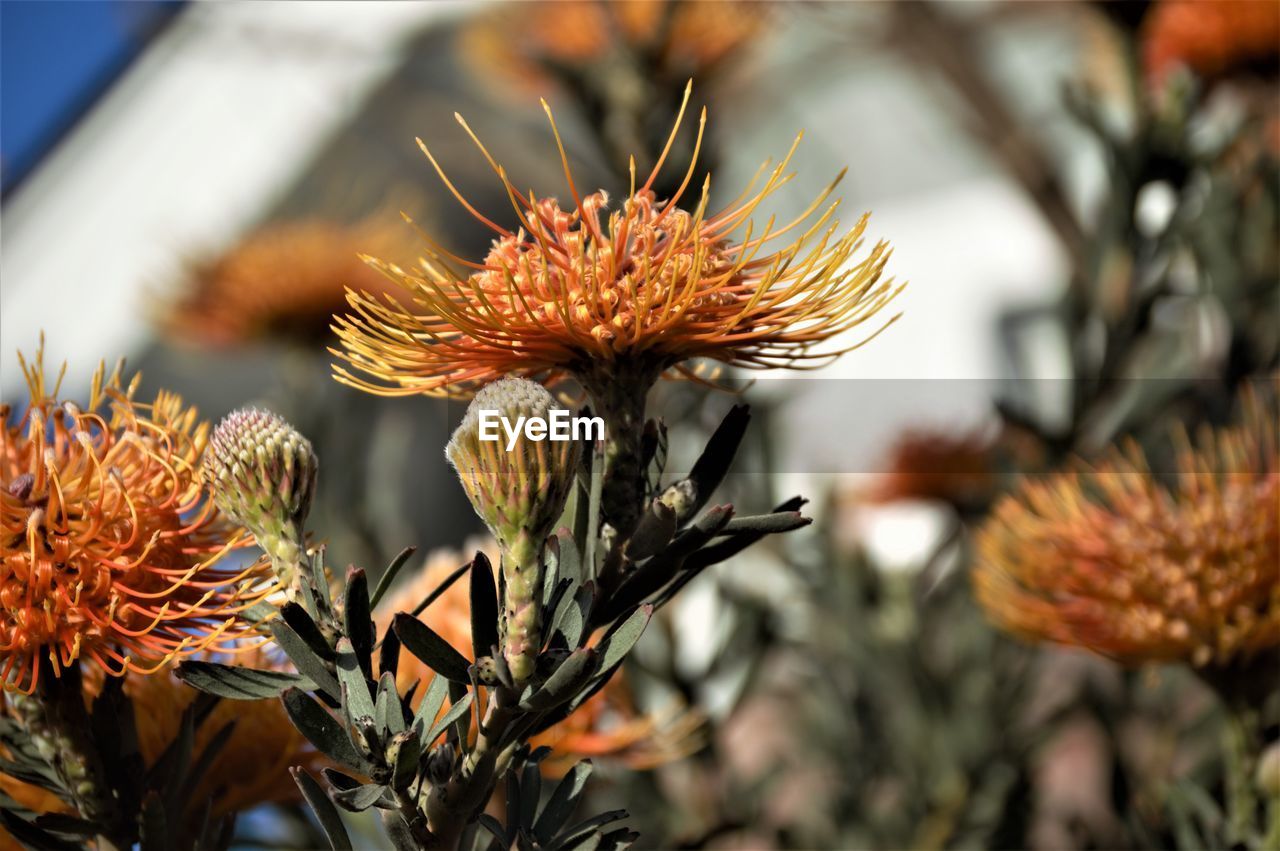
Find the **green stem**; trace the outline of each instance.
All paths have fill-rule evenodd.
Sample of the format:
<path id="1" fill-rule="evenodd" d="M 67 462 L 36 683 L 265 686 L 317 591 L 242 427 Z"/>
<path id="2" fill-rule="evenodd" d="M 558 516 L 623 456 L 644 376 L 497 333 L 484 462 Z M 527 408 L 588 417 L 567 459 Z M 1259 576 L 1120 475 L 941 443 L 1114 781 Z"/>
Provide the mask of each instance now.
<path id="1" fill-rule="evenodd" d="M 646 420 L 645 409 L 647 395 L 661 371 L 650 366 L 618 362 L 608 370 L 596 370 L 581 379 L 594 407 L 606 423 L 605 468 L 603 479 L 602 508 L 604 519 L 617 533 L 616 540 L 625 542 L 634 530 L 643 512 L 646 494 L 645 470 L 641 459 L 641 449 Z"/>
<path id="2" fill-rule="evenodd" d="M 504 595 L 501 625 L 503 654 L 515 684 L 520 687 L 532 677 L 541 643 L 541 599 L 544 576 L 542 553 L 542 542 L 523 530 L 503 555 L 501 561 L 504 580 Z"/>

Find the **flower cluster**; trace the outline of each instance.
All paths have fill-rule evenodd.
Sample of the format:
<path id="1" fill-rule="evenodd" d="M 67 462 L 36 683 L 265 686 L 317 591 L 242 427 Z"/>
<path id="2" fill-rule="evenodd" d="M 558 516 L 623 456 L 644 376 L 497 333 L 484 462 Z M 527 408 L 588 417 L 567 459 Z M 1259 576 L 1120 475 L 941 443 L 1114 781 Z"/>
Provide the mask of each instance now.
<path id="1" fill-rule="evenodd" d="M 163 392 L 147 405 L 134 400 L 139 379 L 123 384 L 119 367 L 108 376 L 101 365 L 94 377 L 87 408 L 57 399 L 60 381 L 49 387 L 40 353 L 31 364 L 22 361 L 31 398 L 24 412 L 12 423 L 6 407 L 0 442 L 0 639 L 5 688 L 30 692 L 37 687 L 44 658 L 54 673 L 85 658 L 115 676 L 130 669 L 155 670 L 172 658 L 235 645 L 254 627 L 237 615 L 275 590 L 261 563 L 242 564 L 228 556 L 243 539 L 238 529 L 202 494 L 196 470 L 208 436 L 208 426 L 176 396 Z"/>
<path id="2" fill-rule="evenodd" d="M 658 200 L 650 189 L 664 159 L 638 187 L 633 170 L 629 194 L 613 209 L 604 191 L 580 196 L 564 159 L 573 207 L 519 192 L 490 157 L 519 216 L 515 231 L 488 219 L 458 194 L 462 205 L 497 235 L 482 264 L 452 258 L 471 271 L 455 272 L 442 252 L 433 249 L 417 271 L 372 260 L 412 296 L 412 308 L 354 291 L 348 295 L 353 314 L 338 319 L 335 328 L 344 348 L 335 352 L 357 372 L 336 365 L 337 380 L 368 392 L 391 395 L 468 393 L 504 375 L 519 375 L 551 384 L 568 374 L 596 386 L 616 379 L 620 371 L 656 376 L 671 369 L 687 373 L 686 360 L 707 359 L 749 368 L 800 367 L 831 359 L 847 349 L 816 352 L 814 347 L 867 322 L 901 290 L 882 275 L 890 250 L 879 243 L 861 261 L 852 261 L 862 243 L 866 217 L 842 235 L 830 186 L 794 222 L 756 227 L 750 219 L 762 202 L 786 182 L 794 146 L 781 163 L 750 184 L 739 199 L 718 213 L 709 212 L 709 179 L 691 213 L 677 206 L 694 173 L 692 164 L 681 189 L 671 199 Z M 786 246 L 769 248 L 779 237 L 800 233 Z"/>
<path id="3" fill-rule="evenodd" d="M 1184 439 L 1172 483 L 1164 486 L 1136 447 L 1095 466 L 1026 481 L 1016 493 L 1002 500 L 976 538 L 977 564 L 974 580 L 978 597 L 995 623 L 1022 636 L 1084 647 L 1128 664 L 1156 661 L 1184 661 L 1198 667 L 1223 667 L 1280 646 L 1280 472 L 1276 412 L 1250 393 L 1245 400 L 1245 421 L 1237 427 L 1203 432 L 1195 450 Z"/>

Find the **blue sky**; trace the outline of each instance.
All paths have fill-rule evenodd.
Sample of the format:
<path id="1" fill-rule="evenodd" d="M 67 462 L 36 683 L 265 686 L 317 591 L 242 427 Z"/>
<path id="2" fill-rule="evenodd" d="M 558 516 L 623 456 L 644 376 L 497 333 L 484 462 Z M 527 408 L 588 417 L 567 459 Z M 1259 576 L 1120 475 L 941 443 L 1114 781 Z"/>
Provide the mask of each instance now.
<path id="1" fill-rule="evenodd" d="M 157 22 L 179 5 L 155 0 L 0 0 L 0 156 L 3 160 L 3 183 L 6 188 L 24 175 L 116 77 L 138 51 Z"/>

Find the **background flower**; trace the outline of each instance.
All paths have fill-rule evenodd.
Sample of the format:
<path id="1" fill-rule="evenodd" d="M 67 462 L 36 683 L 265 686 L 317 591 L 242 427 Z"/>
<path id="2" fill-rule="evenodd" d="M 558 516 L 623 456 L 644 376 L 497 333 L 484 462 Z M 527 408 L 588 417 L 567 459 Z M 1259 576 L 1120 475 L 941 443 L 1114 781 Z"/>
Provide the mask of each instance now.
<path id="1" fill-rule="evenodd" d="M 1274 402 L 1264 402 L 1250 392 L 1244 399 L 1244 422 L 1237 427 L 1201 432 L 1196 449 L 1183 444 L 1171 482 L 1165 486 L 1136 446 L 1097 465 L 1029 480 L 999 503 L 977 536 L 974 581 L 979 601 L 998 625 L 1026 637 L 1085 647 L 1128 664 L 1182 660 L 1197 667 L 1226 666 L 1280 646 L 1280 589 L 1275 570 L 1280 561 L 1280 475 Z"/>

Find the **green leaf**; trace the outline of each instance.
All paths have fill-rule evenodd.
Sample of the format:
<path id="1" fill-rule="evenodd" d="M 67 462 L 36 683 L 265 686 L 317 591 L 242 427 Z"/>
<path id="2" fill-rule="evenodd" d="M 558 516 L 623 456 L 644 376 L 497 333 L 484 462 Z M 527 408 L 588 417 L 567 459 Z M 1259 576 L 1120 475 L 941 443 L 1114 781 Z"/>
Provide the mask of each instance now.
<path id="1" fill-rule="evenodd" d="M 339 812 L 324 791 L 304 768 L 290 768 L 290 770 L 304 797 L 315 813 L 333 851 L 353 851 L 352 845 Z"/>
<path id="2" fill-rule="evenodd" d="M 559 848 L 566 849 L 578 848 L 583 841 L 602 826 L 628 817 L 629 813 L 624 809 L 618 809 L 604 812 L 583 821 L 570 828 L 555 840 L 554 845 Z"/>
<path id="3" fill-rule="evenodd" d="M 372 680 L 372 656 L 375 628 L 372 621 L 370 600 L 366 574 L 364 570 L 352 567 L 348 572 L 345 595 L 344 616 L 346 635 L 349 639 L 365 679 Z"/>
<path id="4" fill-rule="evenodd" d="M 465 684 L 470 682 L 468 671 L 470 662 L 447 642 L 422 622 L 407 614 L 401 613 L 396 615 L 394 622 L 394 628 L 403 646 L 437 673 L 454 682 Z"/>
<path id="5" fill-rule="evenodd" d="M 314 654 L 325 661 L 332 661 L 334 657 L 333 649 L 320 631 L 311 615 L 301 606 L 293 602 L 287 602 L 281 608 L 281 616 L 290 627 L 303 641 Z"/>
<path id="6" fill-rule="evenodd" d="M 392 769 L 392 787 L 398 790 L 407 790 L 417 774 L 422 755 L 418 734 L 414 729 L 397 735 L 399 749 Z"/>
<path id="7" fill-rule="evenodd" d="M 581 553 L 573 536 L 566 530 L 562 530 L 554 537 L 554 542 L 557 566 L 556 575 L 559 580 L 570 579 L 578 585 L 583 581 Z"/>
<path id="8" fill-rule="evenodd" d="M 336 719 L 315 700 L 301 690 L 294 688 L 283 693 L 282 701 L 295 727 L 318 749 L 340 764 L 362 773 L 369 768 L 368 762 L 357 750 L 349 735 Z"/>
<path id="9" fill-rule="evenodd" d="M 344 700 L 344 709 L 350 721 L 362 718 L 374 720 L 376 712 L 375 705 L 364 672 L 348 638 L 344 637 L 338 640 L 336 665 L 338 680 L 341 687 Z"/>
<path id="10" fill-rule="evenodd" d="M 416 551 L 416 547 L 408 547 L 403 550 L 393 559 L 379 579 L 370 597 L 370 607 L 375 608 L 389 589 L 400 571 Z"/>
<path id="11" fill-rule="evenodd" d="M 624 621 L 612 628 L 598 647 L 601 656 L 600 670 L 609 671 L 621 662 L 626 655 L 634 646 L 642 634 L 653 613 L 653 606 L 646 605 L 638 608 Z"/>
<path id="12" fill-rule="evenodd" d="M 702 454 L 696 462 L 688 477 L 694 485 L 694 503 L 681 519 L 693 516 L 705 506 L 728 472 L 744 437 L 750 420 L 749 405 L 736 405 L 729 411 L 708 441 Z"/>
<path id="13" fill-rule="evenodd" d="M 493 648 L 499 644 L 498 627 L 499 618 L 497 594 L 492 568 L 488 559 L 482 552 L 477 552 L 472 562 L 470 582 L 471 628 L 474 658 L 478 659 L 491 653 Z"/>
<path id="14" fill-rule="evenodd" d="M 557 785 L 534 826 L 534 834 L 542 844 L 549 843 L 560 831 L 572 816 L 593 769 L 592 763 L 587 760 L 575 764 L 566 776 Z"/>
<path id="15" fill-rule="evenodd" d="M 337 680 L 325 664 L 307 645 L 290 626 L 281 619 L 275 619 L 269 623 L 269 628 L 277 643 L 290 659 L 299 672 L 315 684 L 316 689 L 323 692 L 336 699 L 341 695 Z"/>
<path id="16" fill-rule="evenodd" d="M 431 679 L 415 714 L 411 728 L 422 733 L 434 722 L 442 707 L 448 692 L 448 682 L 444 677 L 436 676 Z"/>
<path id="17" fill-rule="evenodd" d="M 585 626 L 590 616 L 595 592 L 594 582 L 589 581 L 577 589 L 573 597 L 563 609 L 555 628 L 563 635 L 568 650 L 577 649 L 582 644 L 585 634 Z"/>
<path id="18" fill-rule="evenodd" d="M 435 741 L 447 728 L 469 710 L 474 695 L 469 692 L 461 699 L 453 703 L 449 710 L 434 724 L 423 738 L 422 742 L 424 748 L 430 747 Z"/>
<path id="19" fill-rule="evenodd" d="M 733 518 L 717 534 L 724 535 L 747 532 L 751 533 L 774 534 L 789 532 L 811 524 L 813 519 L 805 517 L 798 512 L 780 512 L 768 514 Z"/>
<path id="20" fill-rule="evenodd" d="M 347 790 L 337 791 L 332 794 L 332 799 L 334 803 L 343 808 L 353 812 L 363 812 L 371 807 L 380 800 L 387 791 L 387 787 L 380 784 L 366 784 Z"/>
<path id="21" fill-rule="evenodd" d="M 569 655 L 536 692 L 520 702 L 520 708 L 527 711 L 546 711 L 572 698 L 579 688 L 585 684 L 596 670 L 596 651 L 590 648 L 584 648 L 575 651 Z"/>
<path id="22" fill-rule="evenodd" d="M 379 662 L 379 670 L 384 673 L 390 673 L 394 675 L 398 672 L 401 644 L 398 637 L 394 631 L 388 629 L 383 636 L 380 643 Z"/>
<path id="23" fill-rule="evenodd" d="M 307 678 L 297 674 L 268 671 L 201 661 L 183 661 L 176 667 L 175 674 L 179 679 L 196 689 L 219 697 L 237 700 L 253 700 L 277 697 L 287 688 L 295 687 L 310 691 L 315 685 Z"/>
<path id="24" fill-rule="evenodd" d="M 405 729 L 404 717 L 394 675 L 387 671 L 380 677 L 375 708 L 375 718 L 382 734 L 395 734 L 401 732 Z"/>

